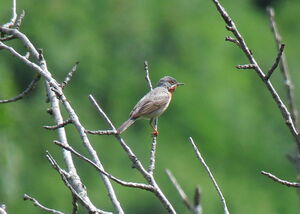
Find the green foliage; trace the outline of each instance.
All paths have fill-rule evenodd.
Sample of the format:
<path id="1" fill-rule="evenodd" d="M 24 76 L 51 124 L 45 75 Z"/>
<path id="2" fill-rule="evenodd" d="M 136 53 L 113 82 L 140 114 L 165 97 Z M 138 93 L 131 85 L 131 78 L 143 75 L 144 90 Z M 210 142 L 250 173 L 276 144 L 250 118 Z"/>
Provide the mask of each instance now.
<path id="1" fill-rule="evenodd" d="M 296 213 L 299 209 L 298 195 L 295 190 L 276 184 L 261 175 L 260 170 L 269 171 L 288 180 L 296 180 L 295 170 L 285 156 L 295 151 L 295 145 L 272 98 L 253 71 L 238 71 L 233 66 L 247 63 L 246 58 L 234 44 L 224 42 L 224 37 L 231 34 L 225 30 L 223 22 L 210 0 L 172 1 L 157 1 L 136 0 L 130 1 L 112 0 L 108 1 L 56 0 L 35 1 L 18 1 L 18 10 L 25 9 L 26 15 L 21 28 L 36 46 L 43 49 L 50 70 L 56 79 L 62 81 L 75 62 L 80 61 L 77 72 L 65 91 L 85 127 L 89 129 L 104 129 L 108 128 L 87 98 L 88 94 L 93 94 L 117 127 L 123 122 L 138 99 L 146 93 L 148 88 L 144 79 L 143 62 L 148 59 L 153 83 L 166 74 L 187 84 L 177 90 L 168 111 L 160 117 L 156 174 L 159 183 L 179 213 L 188 213 L 163 171 L 170 168 L 191 198 L 197 184 L 202 187 L 204 213 L 222 213 L 222 207 L 216 192 L 202 166 L 198 163 L 187 137 L 193 136 L 222 189 L 232 213 Z M 0 202 L 7 205 L 9 213 L 42 213 L 28 202 L 22 202 L 23 192 L 32 195 L 48 206 L 69 213 L 71 196 L 45 158 L 46 149 L 63 165 L 60 149 L 51 143 L 57 137 L 56 133 L 42 129 L 42 125 L 53 125 L 53 120 L 45 111 L 49 107 L 45 100 L 44 85 L 41 80 L 35 91 L 20 102 L 0 105 Z M 252 5 L 250 1 L 227 1 L 224 5 L 236 23 L 264 71 L 270 68 L 276 55 L 273 37 L 269 29 L 267 16 Z M 300 3 L 294 0 L 277 4 L 277 20 L 285 42 L 287 55 L 296 95 L 300 94 L 298 85 L 300 78 L 297 74 L 299 53 L 298 42 L 299 32 L 297 15 L 300 8 Z M 106 136 L 100 137 L 91 136 L 92 142 L 108 172 L 127 180 L 143 182 L 114 138 Z M 0 51 L 0 99 L 12 97 L 25 88 L 33 75 L 32 71 L 4 51 Z M 166 213 L 158 201 L 149 193 L 113 185 L 126 213 Z M 92 167 L 75 158 L 79 172 L 95 204 L 103 209 L 112 210 L 101 179 Z M 137 122 L 122 135 L 143 163 L 147 164 L 151 141 L 148 121 Z M 86 154 L 79 137 L 73 127 L 67 127 L 70 144 L 81 152 Z M 10 4 L 7 0 L 0 9 L 0 24 L 10 19 Z M 285 97 L 282 78 L 278 71 L 271 77 L 281 96 Z"/>

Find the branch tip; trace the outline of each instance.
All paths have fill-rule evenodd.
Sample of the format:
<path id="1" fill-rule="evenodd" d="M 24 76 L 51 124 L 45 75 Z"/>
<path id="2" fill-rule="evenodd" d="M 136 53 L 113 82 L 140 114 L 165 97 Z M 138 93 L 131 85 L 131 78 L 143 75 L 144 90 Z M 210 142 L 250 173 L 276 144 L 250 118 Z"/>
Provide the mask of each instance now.
<path id="1" fill-rule="evenodd" d="M 279 50 L 276 58 L 274 63 L 268 72 L 265 76 L 265 79 L 267 82 L 275 70 L 278 66 L 281 60 L 282 56 L 285 46 L 285 44 L 280 44 Z"/>
<path id="2" fill-rule="evenodd" d="M 298 188 L 300 187 L 300 183 L 295 182 L 291 182 L 284 180 L 283 180 L 268 172 L 262 171 L 261 170 L 261 174 L 266 176 L 270 178 L 271 179 L 276 182 L 284 185 L 290 187 L 294 187 Z"/>

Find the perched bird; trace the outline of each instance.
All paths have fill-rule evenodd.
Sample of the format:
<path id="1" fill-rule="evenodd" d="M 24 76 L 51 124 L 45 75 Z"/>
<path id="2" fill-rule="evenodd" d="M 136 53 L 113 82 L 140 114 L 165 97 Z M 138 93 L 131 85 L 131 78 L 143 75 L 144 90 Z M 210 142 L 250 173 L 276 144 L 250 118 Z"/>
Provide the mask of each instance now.
<path id="1" fill-rule="evenodd" d="M 167 108 L 172 98 L 172 94 L 178 86 L 185 85 L 177 81 L 176 79 L 169 76 L 164 76 L 166 77 L 161 78 L 158 83 L 156 87 L 145 95 L 135 106 L 131 112 L 129 119 L 122 124 L 117 130 L 117 134 L 121 134 L 123 132 L 138 119 L 142 118 L 143 119 L 150 119 L 150 126 L 152 127 L 154 136 L 158 136 L 158 132 L 153 124 L 154 119 L 160 116 Z"/>

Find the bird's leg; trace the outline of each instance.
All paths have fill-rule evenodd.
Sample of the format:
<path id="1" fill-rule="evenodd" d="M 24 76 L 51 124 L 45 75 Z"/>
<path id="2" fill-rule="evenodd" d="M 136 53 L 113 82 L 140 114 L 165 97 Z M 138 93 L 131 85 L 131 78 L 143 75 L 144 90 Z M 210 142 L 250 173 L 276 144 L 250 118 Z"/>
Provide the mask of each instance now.
<path id="1" fill-rule="evenodd" d="M 152 136 L 156 136 L 154 137 L 158 136 L 159 133 L 156 128 L 155 128 L 153 123 L 154 119 L 155 118 L 151 118 L 150 121 L 150 125 L 152 128 L 153 129 Z"/>

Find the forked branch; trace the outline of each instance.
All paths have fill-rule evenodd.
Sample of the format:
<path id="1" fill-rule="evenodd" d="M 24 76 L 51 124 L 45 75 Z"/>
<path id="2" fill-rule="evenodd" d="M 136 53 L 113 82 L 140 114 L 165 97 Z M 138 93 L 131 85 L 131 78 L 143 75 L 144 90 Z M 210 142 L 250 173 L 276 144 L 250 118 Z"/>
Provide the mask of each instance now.
<path id="1" fill-rule="evenodd" d="M 298 129 L 298 111 L 296 107 L 295 102 L 293 90 L 293 85 L 290 76 L 286 57 L 284 52 L 283 51 L 280 62 L 280 69 L 284 79 L 284 84 L 286 89 L 288 105 L 291 112 L 291 116 L 296 128 Z M 273 8 L 269 7 L 267 10 L 269 17 L 270 24 L 272 32 L 273 32 L 276 44 L 279 52 L 281 47 L 282 42 L 282 38 L 279 32 L 275 19 L 275 12 Z"/>
<path id="2" fill-rule="evenodd" d="M 252 52 L 247 45 L 244 39 L 237 28 L 235 24 L 231 18 L 223 7 L 219 2 L 218 0 L 212 0 L 216 7 L 216 8 L 220 14 L 227 25 L 226 28 L 233 34 L 240 45 L 239 46 L 247 58 L 249 62 L 250 67 L 254 69 L 269 91 L 273 99 L 276 103 L 278 108 L 280 111 L 284 121 L 293 137 L 294 137 L 298 150 L 299 153 L 300 151 L 300 137 L 296 128 L 296 126 L 293 119 L 292 120 L 291 114 L 279 95 L 275 89 L 270 81 L 265 81 L 266 77 L 265 73 L 263 72 L 261 68 L 256 61 L 254 57 Z"/>

